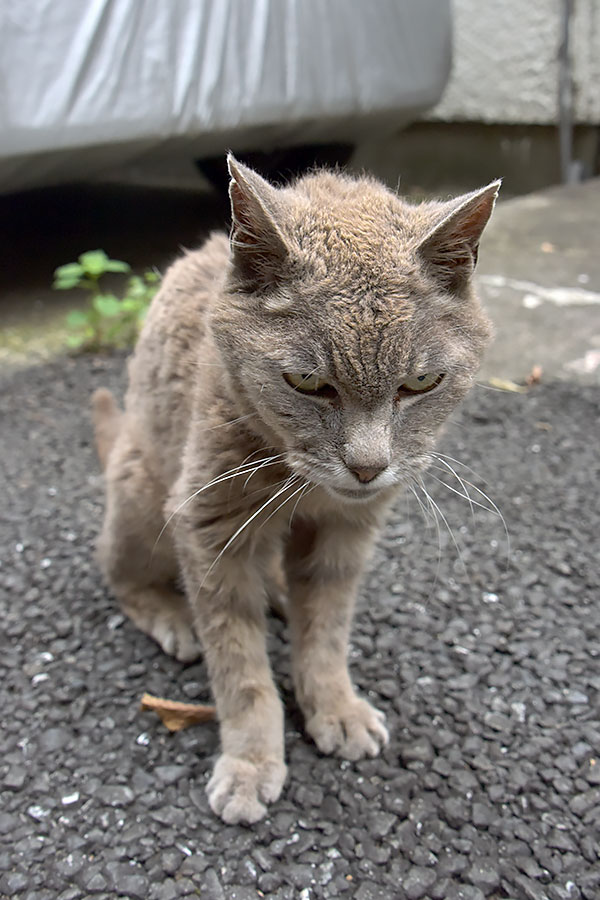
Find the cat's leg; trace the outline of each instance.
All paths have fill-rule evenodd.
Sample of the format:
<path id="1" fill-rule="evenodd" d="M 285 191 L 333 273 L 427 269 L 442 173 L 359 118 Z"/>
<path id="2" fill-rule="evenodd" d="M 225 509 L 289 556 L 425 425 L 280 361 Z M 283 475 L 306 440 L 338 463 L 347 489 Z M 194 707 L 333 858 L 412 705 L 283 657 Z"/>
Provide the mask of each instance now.
<path id="1" fill-rule="evenodd" d="M 281 547 L 278 547 L 267 564 L 265 575 L 265 582 L 267 601 L 268 605 L 273 613 L 283 620 L 287 620 L 288 614 L 288 591 L 286 578 L 283 563 L 283 558 Z"/>
<path id="2" fill-rule="evenodd" d="M 165 531 L 161 534 L 164 523 L 164 496 L 149 468 L 144 453 L 124 428 L 111 452 L 106 473 L 106 513 L 98 545 L 98 556 L 101 568 L 123 611 L 139 629 L 157 641 L 164 651 L 182 661 L 190 661 L 200 656 L 201 648 L 194 631 L 190 608 L 184 595 L 175 588 L 178 568 L 171 536 Z"/>
<path id="3" fill-rule="evenodd" d="M 287 544 L 286 563 L 290 597 L 288 616 L 291 631 L 293 671 L 296 694 L 305 717 L 306 729 L 322 752 L 333 753 L 352 760 L 367 756 L 376 756 L 388 740 L 384 715 L 355 693 L 347 667 L 347 657 L 349 634 L 355 599 L 362 571 L 372 545 L 371 533 L 363 528 L 341 523 L 318 526 L 298 520 Z"/>
<path id="4" fill-rule="evenodd" d="M 266 814 L 266 805 L 278 798 L 285 780 L 283 710 L 272 676 L 266 650 L 265 591 L 265 575 L 270 557 L 255 547 L 227 556 L 218 566 L 213 566 L 217 551 L 206 552 L 212 541 L 198 542 L 198 531 L 186 533 L 184 526 L 175 534 L 190 604 L 193 608 L 196 628 L 201 640 L 215 700 L 221 736 L 221 753 L 207 787 L 210 806 L 227 823 L 254 823 Z"/>

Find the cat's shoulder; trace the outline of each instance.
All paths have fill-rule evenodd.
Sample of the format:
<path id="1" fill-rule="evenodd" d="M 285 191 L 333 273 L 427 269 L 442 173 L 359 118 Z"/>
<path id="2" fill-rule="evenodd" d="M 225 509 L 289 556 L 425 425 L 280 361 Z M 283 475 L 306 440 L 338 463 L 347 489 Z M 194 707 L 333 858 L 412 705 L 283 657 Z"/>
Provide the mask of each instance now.
<path id="1" fill-rule="evenodd" d="M 223 232 L 213 232 L 198 249 L 188 250 L 179 258 L 172 263 L 164 277 L 162 287 L 162 292 L 187 293 L 197 294 L 198 290 L 205 290 L 221 282 L 224 278 L 229 255 L 229 243 L 227 235 Z"/>
<path id="2" fill-rule="evenodd" d="M 142 339 L 151 331 L 159 331 L 164 335 L 175 331 L 179 332 L 182 327 L 193 331 L 204 330 L 204 315 L 212 300 L 223 288 L 228 265 L 229 253 L 229 244 L 227 236 L 223 233 L 213 233 L 199 249 L 188 250 L 171 264 L 163 277 L 160 289 L 152 303 L 142 335 Z"/>

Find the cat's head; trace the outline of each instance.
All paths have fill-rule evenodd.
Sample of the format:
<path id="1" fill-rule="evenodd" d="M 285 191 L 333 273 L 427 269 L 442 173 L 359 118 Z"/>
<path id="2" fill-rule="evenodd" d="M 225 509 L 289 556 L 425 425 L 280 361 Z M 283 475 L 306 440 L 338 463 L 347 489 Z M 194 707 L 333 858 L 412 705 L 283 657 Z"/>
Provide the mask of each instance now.
<path id="1" fill-rule="evenodd" d="M 213 308 L 211 327 L 225 364 L 229 386 L 251 417 L 246 422 L 285 453 L 292 470 L 311 481 L 321 483 L 338 499 L 362 500 L 418 475 L 427 464 L 437 432 L 473 382 L 491 328 L 473 291 L 472 278 L 480 237 L 492 211 L 500 183 L 495 182 L 479 190 L 446 202 L 408 204 L 375 180 L 324 172 L 312 174 L 285 188 L 276 188 L 230 156 L 232 223 L 230 264 L 225 291 Z"/>

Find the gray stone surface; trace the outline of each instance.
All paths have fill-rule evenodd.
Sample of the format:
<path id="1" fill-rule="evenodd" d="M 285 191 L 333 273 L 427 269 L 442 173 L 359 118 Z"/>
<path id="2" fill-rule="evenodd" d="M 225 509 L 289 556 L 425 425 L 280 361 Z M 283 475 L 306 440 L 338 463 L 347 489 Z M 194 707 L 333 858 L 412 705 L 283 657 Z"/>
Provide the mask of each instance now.
<path id="1" fill-rule="evenodd" d="M 210 812 L 204 790 L 219 743 L 212 724 L 169 735 L 157 718 L 138 709 L 143 691 L 185 700 L 187 684 L 200 702 L 210 696 L 203 662 L 182 666 L 166 656 L 121 616 L 99 577 L 92 552 L 104 501 L 86 408 L 90 391 L 100 383 L 122 391 L 124 362 L 120 356 L 60 361 L 0 377 L 2 507 L 0 511 L 0 613 L 4 637 L 0 662 L 0 706 L 5 724 L 0 734 L 0 895 L 37 900 L 125 897 L 162 900 L 198 895 L 216 900 L 265 896 L 283 900 L 319 900 L 323 898 L 460 900 L 599 897 L 600 621 L 597 568 L 598 507 L 590 498 L 598 472 L 597 445 L 589 437 L 600 410 L 598 388 L 558 382 L 519 394 L 476 388 L 452 424 L 440 448 L 459 475 L 492 497 L 504 514 L 511 541 L 510 554 L 501 520 L 446 489 L 436 478 L 461 489 L 449 470 L 433 470 L 425 481 L 453 530 L 461 556 L 444 528 L 425 522 L 416 504 L 400 500 L 365 581 L 352 639 L 351 664 L 356 684 L 386 712 L 393 738 L 381 757 L 352 764 L 321 756 L 302 732 L 302 721 L 291 692 L 286 628 L 278 618 L 270 621 L 275 676 L 285 699 L 289 779 L 269 817 L 252 828 L 223 826 Z"/>

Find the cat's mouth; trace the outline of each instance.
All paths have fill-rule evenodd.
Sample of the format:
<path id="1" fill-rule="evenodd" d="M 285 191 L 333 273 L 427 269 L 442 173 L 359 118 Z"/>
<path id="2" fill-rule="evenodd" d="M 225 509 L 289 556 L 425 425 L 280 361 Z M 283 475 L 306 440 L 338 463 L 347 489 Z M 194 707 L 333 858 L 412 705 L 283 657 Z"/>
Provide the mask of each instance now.
<path id="1" fill-rule="evenodd" d="M 381 491 L 382 486 L 378 486 L 368 487 L 364 486 L 360 488 L 348 488 L 342 487 L 329 483 L 323 485 L 328 489 L 330 493 L 348 500 L 363 501 L 370 499 Z"/>

